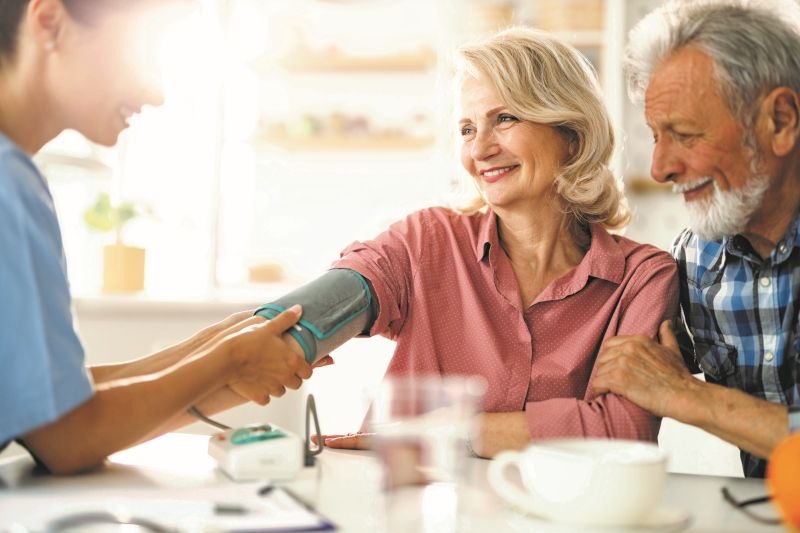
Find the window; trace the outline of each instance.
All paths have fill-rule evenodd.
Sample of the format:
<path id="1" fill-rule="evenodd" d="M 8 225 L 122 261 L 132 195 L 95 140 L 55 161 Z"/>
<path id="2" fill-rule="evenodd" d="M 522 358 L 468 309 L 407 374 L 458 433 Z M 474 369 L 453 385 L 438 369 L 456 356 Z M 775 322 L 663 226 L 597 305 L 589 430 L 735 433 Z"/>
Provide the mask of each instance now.
<path id="1" fill-rule="evenodd" d="M 451 174 L 452 157 L 442 150 L 437 134 L 449 131 L 438 127 L 450 103 L 438 58 L 443 24 L 438 3 L 422 0 L 345 3 L 316 1 L 286 2 L 278 0 L 206 0 L 195 14 L 166 36 L 163 51 L 166 103 L 161 109 L 144 111 L 121 137 L 116 148 L 104 150 L 91 146 L 74 133 L 66 133 L 42 150 L 39 160 L 50 180 L 65 235 L 71 280 L 75 294 L 90 295 L 99 292 L 101 245 L 111 237 L 92 233 L 81 223 L 82 213 L 100 192 L 109 192 L 113 199 L 135 201 L 148 211 L 125 228 L 124 240 L 147 249 L 146 292 L 157 298 L 197 297 L 219 288 L 234 289 L 259 281 L 298 283 L 321 272 L 351 240 L 374 236 L 390 222 L 418 208 L 441 202 Z"/>

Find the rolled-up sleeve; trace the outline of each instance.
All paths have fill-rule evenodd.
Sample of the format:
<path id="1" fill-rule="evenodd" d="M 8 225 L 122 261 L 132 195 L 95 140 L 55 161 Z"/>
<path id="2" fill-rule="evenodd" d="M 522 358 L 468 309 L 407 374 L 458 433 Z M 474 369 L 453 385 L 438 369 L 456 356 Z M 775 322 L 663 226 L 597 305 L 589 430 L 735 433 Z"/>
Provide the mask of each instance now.
<path id="1" fill-rule="evenodd" d="M 395 339 L 404 327 L 412 296 L 414 273 L 421 251 L 424 220 L 417 213 L 392 225 L 389 229 L 370 241 L 354 242 L 343 251 L 339 260 L 333 263 L 332 268 L 346 268 L 356 271 L 368 280 L 380 307 L 369 335 L 383 335 Z"/>

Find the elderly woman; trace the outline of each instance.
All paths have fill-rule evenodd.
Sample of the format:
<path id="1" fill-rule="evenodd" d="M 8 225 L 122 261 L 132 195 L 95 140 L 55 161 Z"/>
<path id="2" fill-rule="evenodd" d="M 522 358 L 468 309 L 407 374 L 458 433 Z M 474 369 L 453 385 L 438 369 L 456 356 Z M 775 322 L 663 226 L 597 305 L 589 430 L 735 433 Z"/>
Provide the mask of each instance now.
<path id="1" fill-rule="evenodd" d="M 623 227 L 629 219 L 623 194 L 608 166 L 615 140 L 595 76 L 585 59 L 575 50 L 547 33 L 513 28 L 479 44 L 461 49 L 459 131 L 461 139 L 461 161 L 480 192 L 480 199 L 465 213 L 437 207 L 414 213 L 373 240 L 350 245 L 333 267 L 357 272 L 368 285 L 374 308 L 360 333 L 386 336 L 398 342 L 387 374 L 471 374 L 483 376 L 489 385 L 482 407 L 480 440 L 472 445 L 479 455 L 491 456 L 503 449 L 523 447 L 532 439 L 566 436 L 623 438 L 656 440 L 660 420 L 617 394 L 592 397 L 590 386 L 599 349 L 605 339 L 619 334 L 654 336 L 661 321 L 675 315 L 676 267 L 667 253 L 608 232 Z M 361 447 L 366 440 L 356 436 L 328 436 L 325 444 L 332 447 Z"/>

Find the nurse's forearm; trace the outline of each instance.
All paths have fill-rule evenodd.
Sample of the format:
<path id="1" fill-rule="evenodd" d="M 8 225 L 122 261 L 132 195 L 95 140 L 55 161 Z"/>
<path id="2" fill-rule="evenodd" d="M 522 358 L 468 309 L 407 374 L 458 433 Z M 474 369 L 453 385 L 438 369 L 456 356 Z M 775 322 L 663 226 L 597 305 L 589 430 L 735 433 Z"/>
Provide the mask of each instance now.
<path id="1" fill-rule="evenodd" d="M 209 417 L 246 403 L 246 399 L 225 385 L 208 396 L 195 403 L 194 407 L 204 416 Z M 143 442 L 167 432 L 174 431 L 200 420 L 185 410 L 170 419 L 143 438 L 138 442 Z M 281 337 L 286 341 L 295 353 L 302 357 L 304 351 L 291 335 L 285 334 Z M 216 431 L 210 424 L 207 429 L 211 432 Z"/>
<path id="2" fill-rule="evenodd" d="M 129 378 L 158 372 L 166 369 L 176 364 L 219 339 L 241 329 L 243 322 L 249 319 L 252 315 L 252 311 L 248 310 L 232 314 L 224 319 L 203 329 L 192 336 L 174 345 L 149 355 L 127 362 L 92 366 L 90 369 L 94 382 L 98 384 L 117 379 Z"/>

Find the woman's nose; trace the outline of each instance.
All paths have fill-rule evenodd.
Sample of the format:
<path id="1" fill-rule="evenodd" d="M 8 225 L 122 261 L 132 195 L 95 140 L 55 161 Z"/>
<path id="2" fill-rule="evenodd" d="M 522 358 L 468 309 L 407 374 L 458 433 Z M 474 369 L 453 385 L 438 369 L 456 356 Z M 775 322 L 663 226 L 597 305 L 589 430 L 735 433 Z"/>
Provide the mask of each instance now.
<path id="1" fill-rule="evenodd" d="M 484 160 L 496 154 L 499 150 L 499 146 L 495 137 L 493 130 L 489 129 L 482 129 L 477 132 L 471 147 L 471 155 L 474 160 Z"/>

